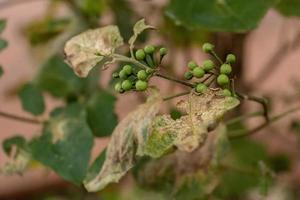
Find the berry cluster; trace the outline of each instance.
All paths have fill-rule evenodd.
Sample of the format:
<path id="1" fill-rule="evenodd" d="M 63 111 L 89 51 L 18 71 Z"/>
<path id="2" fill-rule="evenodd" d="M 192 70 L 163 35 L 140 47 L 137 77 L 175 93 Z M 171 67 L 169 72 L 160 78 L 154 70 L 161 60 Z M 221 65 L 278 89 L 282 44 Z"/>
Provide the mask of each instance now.
<path id="1" fill-rule="evenodd" d="M 121 79 L 115 84 L 115 90 L 120 93 L 125 93 L 123 92 L 133 90 L 138 91 L 145 91 L 148 87 L 148 82 L 151 77 L 155 71 L 155 68 L 161 63 L 162 59 L 167 53 L 167 49 L 165 48 L 160 48 L 159 51 L 159 58 L 155 60 L 155 54 L 156 48 L 152 45 L 147 45 L 142 49 L 138 49 L 135 53 L 135 59 L 143 65 L 145 66 L 145 69 L 141 69 L 137 68 L 140 66 L 124 65 L 122 69 L 118 72 L 113 73 L 113 78 L 117 79 Z"/>

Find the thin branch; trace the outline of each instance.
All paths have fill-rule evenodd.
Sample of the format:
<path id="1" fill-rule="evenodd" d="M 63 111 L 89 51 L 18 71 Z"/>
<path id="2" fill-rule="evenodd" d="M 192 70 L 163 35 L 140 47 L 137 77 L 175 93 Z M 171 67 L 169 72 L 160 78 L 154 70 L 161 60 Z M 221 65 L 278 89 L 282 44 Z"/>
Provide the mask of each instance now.
<path id="1" fill-rule="evenodd" d="M 154 74 L 154 75 L 165 79 L 168 80 L 184 85 L 192 88 L 195 86 L 192 84 L 181 80 L 173 77 L 171 77 L 157 73 Z"/>
<path id="2" fill-rule="evenodd" d="M 269 121 L 265 121 L 265 122 L 249 131 L 245 130 L 241 130 L 239 133 L 239 134 L 230 135 L 229 138 L 230 139 L 237 139 L 243 137 L 252 135 L 263 129 L 273 123 L 281 119 L 289 114 L 299 111 L 300 111 L 300 106 L 293 108 L 286 111 L 271 118 L 270 119 Z"/>
<path id="3" fill-rule="evenodd" d="M 171 99 L 182 96 L 192 93 L 189 91 L 185 91 L 187 92 L 184 92 L 173 95 L 163 98 L 163 101 L 171 100 Z"/>
<path id="4" fill-rule="evenodd" d="M 214 57 L 214 59 L 215 57 L 217 61 L 222 65 L 224 62 L 222 60 L 213 49 L 210 53 L 210 55 Z"/>
<path id="5" fill-rule="evenodd" d="M 2 111 L 0 111 L 0 117 L 8 118 L 9 119 L 18 121 L 28 123 L 37 124 L 41 124 L 45 122 L 37 119 L 36 119 L 24 117 L 19 116 L 12 114 L 7 113 Z"/>

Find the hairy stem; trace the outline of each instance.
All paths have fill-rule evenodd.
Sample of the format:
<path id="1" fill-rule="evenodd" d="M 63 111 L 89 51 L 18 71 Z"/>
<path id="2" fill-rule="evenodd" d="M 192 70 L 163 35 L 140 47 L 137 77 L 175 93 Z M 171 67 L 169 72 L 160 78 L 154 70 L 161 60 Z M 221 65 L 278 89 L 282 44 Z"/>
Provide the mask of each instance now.
<path id="1" fill-rule="evenodd" d="M 189 91 L 185 91 L 187 92 L 184 92 L 173 95 L 163 98 L 163 101 L 171 100 L 171 99 L 182 96 L 192 93 Z"/>
<path id="2" fill-rule="evenodd" d="M 179 79 L 172 77 L 171 77 L 157 73 L 153 74 L 158 77 L 164 78 L 164 79 L 172 81 L 192 88 L 195 86 L 192 84 Z"/>
<path id="3" fill-rule="evenodd" d="M 221 59 L 213 49 L 210 53 L 210 55 L 212 55 L 222 66 L 223 62 Z"/>
<path id="4" fill-rule="evenodd" d="M 14 120 L 27 123 L 38 124 L 42 124 L 43 122 L 43 121 L 36 119 L 24 117 L 19 116 L 12 114 L 7 113 L 2 111 L 0 111 L 0 116 L 6 118 L 13 120 Z"/>

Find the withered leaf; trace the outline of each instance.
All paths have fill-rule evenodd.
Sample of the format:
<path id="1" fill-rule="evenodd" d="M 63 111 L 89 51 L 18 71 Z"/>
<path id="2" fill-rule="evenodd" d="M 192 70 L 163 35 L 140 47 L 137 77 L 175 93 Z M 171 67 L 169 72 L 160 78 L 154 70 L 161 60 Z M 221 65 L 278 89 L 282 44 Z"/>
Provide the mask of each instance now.
<path id="1" fill-rule="evenodd" d="M 148 25 L 145 23 L 145 19 L 142 19 L 135 23 L 133 30 L 134 34 L 134 35 L 130 38 L 128 42 L 130 46 L 130 49 L 133 49 L 134 48 L 134 44 L 139 34 L 140 35 L 144 30 L 149 29 L 155 29 L 155 27 Z"/>
<path id="2" fill-rule="evenodd" d="M 123 44 L 123 39 L 121 35 L 117 26 L 110 25 L 105 27 L 94 29 L 88 30 L 70 39 L 65 45 L 64 51 L 68 62 L 71 66 L 77 75 L 81 77 L 86 77 L 91 69 L 98 63 L 104 59 L 104 58 L 109 56 L 114 53 L 115 49 Z"/>

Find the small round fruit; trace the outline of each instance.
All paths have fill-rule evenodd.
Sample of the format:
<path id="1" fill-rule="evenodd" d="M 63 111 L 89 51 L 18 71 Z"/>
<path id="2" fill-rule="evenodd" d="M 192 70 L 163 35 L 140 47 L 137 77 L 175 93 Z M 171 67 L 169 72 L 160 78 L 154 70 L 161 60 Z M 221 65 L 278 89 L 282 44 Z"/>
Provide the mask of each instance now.
<path id="1" fill-rule="evenodd" d="M 145 91 L 147 89 L 148 85 L 148 83 L 146 81 L 138 80 L 135 85 L 135 86 L 138 91 Z"/>
<path id="2" fill-rule="evenodd" d="M 132 87 L 132 82 L 129 80 L 124 80 L 122 83 L 122 89 L 126 91 L 129 91 Z"/>
<path id="3" fill-rule="evenodd" d="M 118 82 L 117 84 L 116 82 L 114 89 L 118 92 L 122 92 L 123 91 L 122 86 L 120 82 Z"/>
<path id="4" fill-rule="evenodd" d="M 137 77 L 138 79 L 143 81 L 147 79 L 148 76 L 145 70 L 141 70 L 137 73 Z"/>
<path id="5" fill-rule="evenodd" d="M 118 72 L 114 72 L 112 75 L 113 78 L 118 78 L 119 77 L 119 73 Z"/>
<path id="6" fill-rule="evenodd" d="M 214 68 L 214 64 L 212 60 L 205 60 L 203 63 L 203 68 L 205 71 L 209 71 L 213 69 Z"/>
<path id="7" fill-rule="evenodd" d="M 220 73 L 223 74 L 229 75 L 232 71 L 232 67 L 228 64 L 222 64 L 220 68 Z"/>
<path id="8" fill-rule="evenodd" d="M 197 78 L 201 78 L 205 75 L 205 71 L 201 68 L 199 67 L 197 67 L 193 69 L 193 76 Z"/>
<path id="9" fill-rule="evenodd" d="M 189 71 L 184 74 L 184 78 L 187 80 L 191 80 L 193 77 L 193 73 L 190 71 Z"/>
<path id="10" fill-rule="evenodd" d="M 223 95 L 226 96 L 230 97 L 232 95 L 230 90 L 226 89 L 223 90 Z"/>
<path id="11" fill-rule="evenodd" d="M 119 77 L 122 79 L 126 79 L 127 78 L 127 74 L 125 70 L 121 70 L 119 73 Z"/>
<path id="12" fill-rule="evenodd" d="M 132 66 L 128 65 L 125 65 L 122 70 L 124 70 L 128 76 L 129 75 L 132 74 L 133 70 Z"/>
<path id="13" fill-rule="evenodd" d="M 136 51 L 135 55 L 137 60 L 144 60 L 146 55 L 145 54 L 144 50 L 142 49 L 140 49 Z"/>
<path id="14" fill-rule="evenodd" d="M 226 62 L 231 63 L 235 63 L 236 61 L 236 56 L 233 54 L 228 54 L 226 58 Z"/>
<path id="15" fill-rule="evenodd" d="M 150 54 L 154 53 L 155 49 L 156 48 L 152 45 L 147 45 L 144 47 L 144 51 L 146 54 Z"/>
<path id="16" fill-rule="evenodd" d="M 199 83 L 198 85 L 197 83 L 196 89 L 195 87 L 196 92 L 200 93 L 204 93 L 207 89 L 207 86 L 205 84 L 201 83 Z"/>
<path id="17" fill-rule="evenodd" d="M 191 61 L 188 63 L 188 67 L 191 71 L 192 70 L 195 68 L 199 66 L 195 63 L 197 62 Z"/>
<path id="18" fill-rule="evenodd" d="M 146 69 L 146 73 L 150 75 L 151 74 L 156 70 L 148 68 Z"/>
<path id="19" fill-rule="evenodd" d="M 204 43 L 202 47 L 202 48 L 205 53 L 209 53 L 214 49 L 214 45 L 213 45 L 210 43 Z"/>
<path id="20" fill-rule="evenodd" d="M 217 78 L 217 82 L 220 86 L 227 85 L 229 82 L 229 80 L 228 76 L 224 74 L 220 74 Z"/>
<path id="21" fill-rule="evenodd" d="M 166 48 L 162 47 L 163 48 L 160 48 L 159 52 L 161 56 L 165 56 L 167 54 L 168 50 Z"/>

